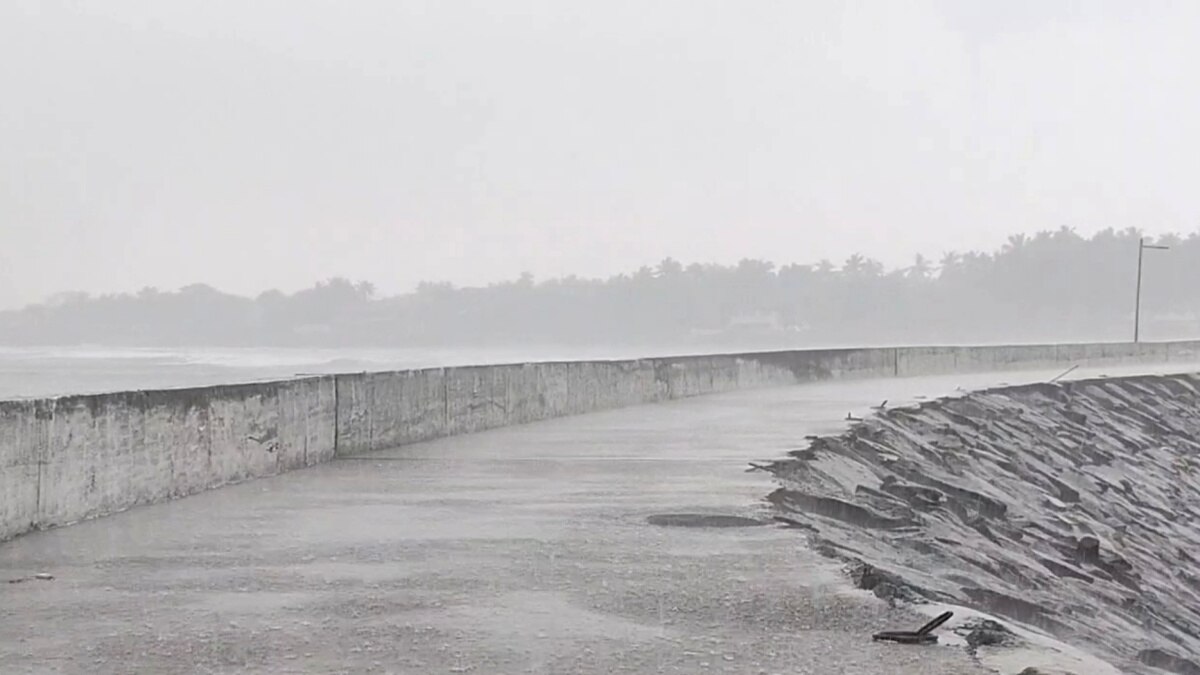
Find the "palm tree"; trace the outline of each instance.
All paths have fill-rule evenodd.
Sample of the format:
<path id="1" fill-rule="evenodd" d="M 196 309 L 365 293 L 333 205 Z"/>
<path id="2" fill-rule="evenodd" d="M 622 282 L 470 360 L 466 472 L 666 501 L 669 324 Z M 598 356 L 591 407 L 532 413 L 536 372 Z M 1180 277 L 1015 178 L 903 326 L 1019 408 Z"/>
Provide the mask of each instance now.
<path id="1" fill-rule="evenodd" d="M 952 251 L 944 253 L 939 264 L 939 274 L 944 275 L 948 272 L 954 272 L 958 270 L 962 263 L 962 255 Z"/>
<path id="2" fill-rule="evenodd" d="M 915 278 L 921 280 L 926 280 L 931 276 L 932 270 L 932 266 L 927 258 L 920 254 L 916 254 L 913 265 L 905 270 L 905 276 L 909 278 Z"/>
<path id="3" fill-rule="evenodd" d="M 857 253 L 850 256 L 845 262 L 842 267 L 842 273 L 847 276 L 854 277 L 862 275 L 864 271 L 866 263 L 865 257 Z"/>
<path id="4" fill-rule="evenodd" d="M 1001 248 L 1001 253 L 1007 254 L 1022 251 L 1030 241 L 1024 233 L 1011 235 L 1008 237 L 1006 242 Z"/>
<path id="5" fill-rule="evenodd" d="M 656 272 L 659 277 L 673 277 L 681 275 L 684 269 L 682 264 L 670 257 L 666 257 L 658 264 Z"/>
<path id="6" fill-rule="evenodd" d="M 355 284 L 355 289 L 362 298 L 367 299 L 374 297 L 377 289 L 373 283 L 368 281 L 361 281 Z"/>

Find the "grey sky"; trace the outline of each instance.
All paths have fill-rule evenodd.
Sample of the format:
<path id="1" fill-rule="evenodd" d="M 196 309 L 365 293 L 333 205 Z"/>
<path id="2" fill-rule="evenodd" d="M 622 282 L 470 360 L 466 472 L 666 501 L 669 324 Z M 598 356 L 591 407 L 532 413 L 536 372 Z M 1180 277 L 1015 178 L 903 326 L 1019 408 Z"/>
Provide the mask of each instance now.
<path id="1" fill-rule="evenodd" d="M 120 291 L 201 281 L 244 294 L 276 286 L 289 291 L 335 274 L 372 280 L 385 292 L 405 291 L 424 278 L 476 285 L 530 271 L 537 276 L 607 274 L 672 256 L 688 262 L 763 257 L 781 262 L 841 259 L 857 251 L 900 265 L 916 254 L 996 246 L 1011 232 L 1075 225 L 1082 233 L 1108 226 L 1191 232 L 1200 222 L 1195 183 L 1200 161 L 1200 2 L 780 2 L 492 0 L 481 2 L 369 0 L 125 0 L 85 1 L 4 0 L 0 16 L 0 307 L 19 305 L 62 290 Z"/>

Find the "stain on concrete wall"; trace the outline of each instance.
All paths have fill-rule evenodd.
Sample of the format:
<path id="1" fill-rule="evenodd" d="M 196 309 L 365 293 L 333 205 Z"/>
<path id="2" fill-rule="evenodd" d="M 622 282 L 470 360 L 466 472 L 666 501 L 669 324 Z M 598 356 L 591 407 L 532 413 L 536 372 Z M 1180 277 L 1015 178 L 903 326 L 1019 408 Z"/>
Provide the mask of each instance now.
<path id="1" fill-rule="evenodd" d="M 273 383 L 70 397 L 42 401 L 0 402 L 0 540 L 33 529 L 57 526 L 187 495 L 226 484 L 270 475 L 332 459 L 334 453 L 335 393 L 333 377 Z"/>
<path id="2" fill-rule="evenodd" d="M 470 367 L 338 376 L 338 455 L 350 455 L 420 441 L 576 414 L 746 388 L 793 383 L 797 380 L 788 368 L 736 355 L 604 362 L 570 362 Z"/>
<path id="3" fill-rule="evenodd" d="M 430 439 L 582 413 L 750 388 L 834 379 L 903 376 L 1086 364 L 1157 362 L 1195 358 L 1200 352 L 1200 343 L 1147 343 L 962 347 L 926 347 L 789 351 L 617 361 L 546 363 L 438 369 L 338 376 L 338 455 L 351 455 Z"/>
<path id="4" fill-rule="evenodd" d="M 0 403 L 0 541 L 33 528 L 37 521 L 37 513 L 40 461 L 45 441 L 44 433 L 34 401 Z"/>

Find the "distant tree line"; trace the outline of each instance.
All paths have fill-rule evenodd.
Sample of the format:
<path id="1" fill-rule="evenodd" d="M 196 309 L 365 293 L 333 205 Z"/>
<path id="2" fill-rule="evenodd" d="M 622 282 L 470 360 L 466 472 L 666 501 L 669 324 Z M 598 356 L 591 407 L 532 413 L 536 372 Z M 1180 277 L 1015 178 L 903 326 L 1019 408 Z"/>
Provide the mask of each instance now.
<path id="1" fill-rule="evenodd" d="M 457 288 L 449 284 L 422 283 L 412 294 L 378 298 L 373 284 L 336 278 L 292 294 L 271 290 L 253 298 L 231 295 L 199 283 L 168 293 L 149 288 L 135 294 L 93 296 L 73 292 L 21 310 L 0 312 L 0 344 L 104 344 L 138 346 L 508 346 L 512 345 L 807 346 L 1074 340 L 1123 340 L 1131 336 L 1139 232 L 1106 230 L 1086 238 L 1065 227 L 1031 236 L 1014 235 L 996 252 L 947 253 L 936 261 L 918 255 L 910 266 L 893 270 L 857 254 L 840 263 L 790 264 L 780 267 L 763 260 L 744 260 L 735 265 L 682 264 L 672 259 L 604 280 L 569 277 L 537 282 L 529 275 L 485 287 Z M 1200 310 L 1200 232 L 1183 237 L 1171 234 L 1154 240 L 1172 250 L 1147 252 L 1143 292 L 1143 334 L 1147 339 L 1195 336 Z"/>

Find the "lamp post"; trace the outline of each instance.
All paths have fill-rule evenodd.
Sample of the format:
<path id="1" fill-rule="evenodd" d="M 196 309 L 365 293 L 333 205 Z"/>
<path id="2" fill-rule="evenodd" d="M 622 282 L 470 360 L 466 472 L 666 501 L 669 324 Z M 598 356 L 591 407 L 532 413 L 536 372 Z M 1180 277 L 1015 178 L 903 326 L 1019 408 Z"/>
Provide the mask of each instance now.
<path id="1" fill-rule="evenodd" d="M 1155 245 L 1149 245 L 1145 244 L 1145 237 L 1140 237 L 1139 242 L 1136 289 L 1135 312 L 1134 343 L 1139 342 L 1140 330 L 1140 301 L 1142 281 L 1143 257 L 1144 250 L 1148 249 L 1157 250 L 1169 250 L 1169 246 Z"/>

